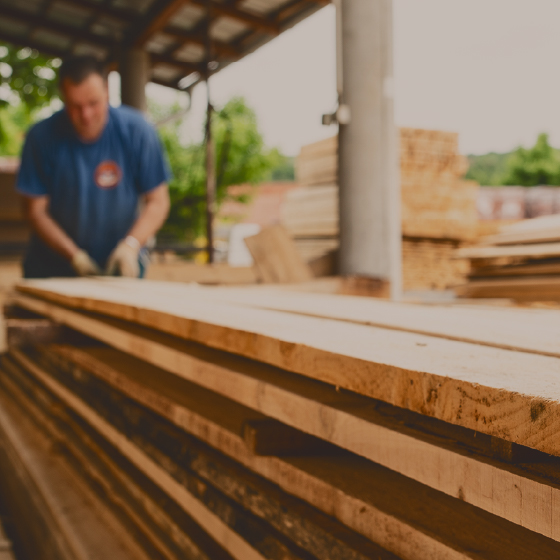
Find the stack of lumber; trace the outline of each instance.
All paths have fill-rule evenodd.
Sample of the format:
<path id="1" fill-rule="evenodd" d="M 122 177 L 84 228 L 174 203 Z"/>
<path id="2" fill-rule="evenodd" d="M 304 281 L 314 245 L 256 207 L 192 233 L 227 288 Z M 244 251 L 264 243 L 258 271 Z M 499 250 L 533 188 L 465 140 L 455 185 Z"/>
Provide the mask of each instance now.
<path id="1" fill-rule="evenodd" d="M 354 297 L 289 293 L 275 288 L 219 288 L 111 279 L 33 281 L 21 284 L 11 303 L 12 317 L 19 313 L 56 321 L 60 339 L 35 345 L 19 322 L 19 344 L 13 343 L 3 360 L 0 381 L 0 488 L 20 488 L 19 509 L 28 520 L 27 541 L 42 527 L 53 527 L 59 517 L 80 526 L 79 516 L 70 516 L 63 506 L 79 490 L 89 489 L 98 525 L 89 530 L 88 547 L 98 530 L 106 545 L 104 558 L 309 559 L 496 560 L 557 559 L 560 555 L 560 440 L 558 427 L 560 358 L 557 342 L 560 320 L 552 311 L 422 307 Z M 78 526 L 73 533 L 59 529 L 49 534 L 50 547 L 79 546 L 86 537 Z M 37 502 L 50 497 L 61 506 L 48 511 Z M 108 550 L 119 538 L 124 542 L 122 552 Z M 64 476 L 69 480 L 68 491 L 60 482 Z M 130 557 L 134 544 L 142 550 Z"/>
<path id="2" fill-rule="evenodd" d="M 515 224 L 503 227 L 499 233 L 484 238 L 478 246 L 461 249 L 457 252 L 457 257 L 470 259 L 471 267 L 468 282 L 455 288 L 459 296 L 489 298 L 499 297 L 522 301 L 560 301 L 560 215 L 553 215 L 519 222 Z"/>
<path id="3" fill-rule="evenodd" d="M 29 228 L 23 216 L 21 200 L 15 189 L 16 175 L 18 167 L 17 160 L 4 158 L 0 158 L 0 259 L 4 259 L 7 257 L 19 257 L 23 254 L 29 235 Z"/>
<path id="4" fill-rule="evenodd" d="M 295 166 L 296 182 L 303 187 L 313 186 L 336 185 L 338 180 L 338 161 L 336 156 L 338 149 L 338 137 L 334 136 L 302 147 L 299 155 L 296 159 Z"/>
<path id="5" fill-rule="evenodd" d="M 453 133 L 407 128 L 401 128 L 400 133 L 401 188 L 402 192 L 403 270 L 405 289 L 444 288 L 456 284 L 463 279 L 468 268 L 467 263 L 452 262 L 451 255 L 461 245 L 476 238 L 478 229 L 478 218 L 476 200 L 479 187 L 476 183 L 461 180 L 467 168 L 467 159 L 458 154 L 458 135 Z M 303 147 L 296 164 L 296 177 L 301 186 L 287 194 L 282 210 L 282 223 L 294 238 L 304 258 L 310 261 L 321 258 L 336 247 L 339 231 L 338 216 L 337 137 Z"/>

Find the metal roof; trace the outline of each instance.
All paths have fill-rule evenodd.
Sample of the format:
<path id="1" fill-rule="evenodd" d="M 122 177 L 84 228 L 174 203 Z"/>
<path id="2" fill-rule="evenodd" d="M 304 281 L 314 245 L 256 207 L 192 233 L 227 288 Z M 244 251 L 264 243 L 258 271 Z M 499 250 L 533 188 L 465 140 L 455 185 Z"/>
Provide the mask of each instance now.
<path id="1" fill-rule="evenodd" d="M 71 53 L 90 53 L 116 64 L 123 48 L 142 47 L 151 54 L 151 81 L 174 88 L 182 88 L 204 75 L 209 65 L 213 73 L 248 54 L 330 2 L 330 0 L 0 0 L 0 40 L 23 46 L 28 46 L 48 55 L 63 57 Z M 209 33 L 211 49 L 210 59 L 206 58 L 207 33 Z"/>

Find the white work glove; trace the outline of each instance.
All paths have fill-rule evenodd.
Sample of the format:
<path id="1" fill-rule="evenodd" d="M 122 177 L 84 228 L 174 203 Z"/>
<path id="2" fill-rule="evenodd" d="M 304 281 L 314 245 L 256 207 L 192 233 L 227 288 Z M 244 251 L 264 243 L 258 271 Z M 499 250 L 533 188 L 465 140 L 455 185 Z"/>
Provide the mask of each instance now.
<path id="1" fill-rule="evenodd" d="M 140 273 L 140 268 L 138 260 L 141 246 L 138 240 L 132 236 L 128 236 L 120 242 L 110 255 L 107 263 L 106 272 L 108 275 L 138 278 Z"/>
<path id="2" fill-rule="evenodd" d="M 72 266 L 77 274 L 80 276 L 95 276 L 103 274 L 95 261 L 85 251 L 80 249 L 79 251 L 75 253 L 71 261 Z"/>

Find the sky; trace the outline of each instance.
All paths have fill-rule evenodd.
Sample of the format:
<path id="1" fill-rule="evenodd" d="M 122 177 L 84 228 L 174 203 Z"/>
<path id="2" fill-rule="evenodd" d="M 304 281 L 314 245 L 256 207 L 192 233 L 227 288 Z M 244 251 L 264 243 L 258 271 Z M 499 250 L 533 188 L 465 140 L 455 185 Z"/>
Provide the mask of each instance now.
<path id="1" fill-rule="evenodd" d="M 394 0 L 395 118 L 397 125 L 459 132 L 461 153 L 505 152 L 521 145 L 533 145 L 539 132 L 549 132 L 553 145 L 560 145 L 560 0 Z M 268 146 L 279 148 L 288 155 L 297 155 L 302 145 L 336 134 L 336 127 L 321 126 L 321 114 L 334 111 L 336 101 L 335 34 L 334 6 L 328 6 L 244 59 L 228 67 L 212 78 L 210 84 L 213 104 L 220 106 L 233 96 L 242 95 L 256 112 L 260 129 Z M 195 89 L 191 111 L 184 125 L 185 140 L 196 140 L 200 138 L 205 109 L 206 87 L 201 84 Z M 148 95 L 159 102 L 170 103 L 178 95 L 153 84 L 148 87 Z"/>

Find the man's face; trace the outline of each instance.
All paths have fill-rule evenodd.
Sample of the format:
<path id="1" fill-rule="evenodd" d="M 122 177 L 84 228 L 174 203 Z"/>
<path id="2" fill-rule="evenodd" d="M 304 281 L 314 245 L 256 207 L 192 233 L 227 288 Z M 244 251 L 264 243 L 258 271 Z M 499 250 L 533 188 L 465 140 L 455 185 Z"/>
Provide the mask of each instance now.
<path id="1" fill-rule="evenodd" d="M 108 93 L 108 84 L 100 75 L 93 73 L 77 85 L 68 79 L 64 80 L 62 87 L 62 93 L 68 115 L 79 137 L 86 142 L 92 142 L 99 138 L 103 131 L 108 117 L 109 98 Z"/>

